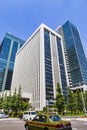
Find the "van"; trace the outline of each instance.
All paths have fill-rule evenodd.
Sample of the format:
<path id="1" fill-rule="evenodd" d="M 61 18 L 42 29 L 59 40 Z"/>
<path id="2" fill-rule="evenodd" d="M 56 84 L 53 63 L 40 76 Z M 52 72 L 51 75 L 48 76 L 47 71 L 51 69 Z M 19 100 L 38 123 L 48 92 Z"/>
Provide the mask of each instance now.
<path id="1" fill-rule="evenodd" d="M 5 115 L 4 112 L 0 111 L 0 118 L 8 118 L 8 115 Z"/>
<path id="2" fill-rule="evenodd" d="M 23 114 L 23 120 L 31 120 L 36 116 L 36 112 L 34 111 L 25 111 Z"/>

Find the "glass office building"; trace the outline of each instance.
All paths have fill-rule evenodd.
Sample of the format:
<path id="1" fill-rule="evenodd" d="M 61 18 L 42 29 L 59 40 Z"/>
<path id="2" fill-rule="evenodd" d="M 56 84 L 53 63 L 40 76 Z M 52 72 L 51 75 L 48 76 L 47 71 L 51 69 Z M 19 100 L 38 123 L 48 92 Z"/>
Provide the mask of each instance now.
<path id="1" fill-rule="evenodd" d="M 44 33 L 44 40 L 45 54 L 45 77 L 46 81 L 45 79 L 46 83 L 46 98 L 48 101 L 50 97 L 53 98 L 54 98 L 53 84 L 53 80 L 52 71 L 52 62 L 51 55 L 51 51 L 50 47 L 51 49 L 50 44 L 50 38 L 49 31 L 45 30 Z"/>
<path id="2" fill-rule="evenodd" d="M 58 37 L 56 40 L 57 40 L 57 45 L 58 53 L 59 61 L 60 73 L 62 86 L 63 95 L 66 97 L 67 97 L 67 82 L 65 70 L 65 66 L 63 53 L 62 40 L 61 41 Z"/>
<path id="3" fill-rule="evenodd" d="M 61 89 L 65 97 L 67 93 L 67 86 L 65 72 L 63 57 L 62 51 L 61 36 L 51 29 L 45 25 L 43 24 L 41 24 L 41 25 L 32 35 L 26 42 L 18 52 L 17 51 L 16 57 L 13 75 L 11 90 L 14 91 L 16 86 L 17 91 L 19 87 L 21 84 L 22 90 L 22 92 L 27 92 L 27 93 L 32 95 L 32 98 L 30 99 L 33 107 L 37 110 L 43 110 L 43 107 L 46 107 L 48 100 L 50 104 L 54 102 L 53 100 L 56 96 L 57 83 L 60 83 Z"/>
<path id="4" fill-rule="evenodd" d="M 82 44 L 78 30 L 76 26 L 74 25 L 69 21 L 66 22 L 66 23 L 57 30 L 62 36 L 63 40 L 63 43 L 65 55 L 67 69 L 69 84 L 69 86 L 74 87 L 80 85 L 87 84 L 87 63 L 85 55 Z"/>
<path id="5" fill-rule="evenodd" d="M 7 32 L 0 46 L 0 91 L 9 90 L 11 89 L 11 84 L 13 71 L 15 58 L 16 53 L 21 46 L 23 45 L 24 41 L 8 33 Z"/>

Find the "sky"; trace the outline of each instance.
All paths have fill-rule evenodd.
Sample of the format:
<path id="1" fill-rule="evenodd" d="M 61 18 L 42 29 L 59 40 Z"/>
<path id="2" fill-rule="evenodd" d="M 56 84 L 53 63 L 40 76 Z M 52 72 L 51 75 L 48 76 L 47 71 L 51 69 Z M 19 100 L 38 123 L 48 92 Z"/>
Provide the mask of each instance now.
<path id="1" fill-rule="evenodd" d="M 15 36 L 16 36 L 24 40 L 27 40 L 32 33 L 36 30 L 41 23 L 43 23 L 50 27 L 50 28 L 54 30 L 59 26 L 63 25 L 67 20 L 69 20 L 75 25 L 76 25 L 79 31 L 82 43 L 86 56 L 87 58 L 87 0 L 0 0 L 0 44 L 6 33 L 7 32 L 9 32 Z"/>

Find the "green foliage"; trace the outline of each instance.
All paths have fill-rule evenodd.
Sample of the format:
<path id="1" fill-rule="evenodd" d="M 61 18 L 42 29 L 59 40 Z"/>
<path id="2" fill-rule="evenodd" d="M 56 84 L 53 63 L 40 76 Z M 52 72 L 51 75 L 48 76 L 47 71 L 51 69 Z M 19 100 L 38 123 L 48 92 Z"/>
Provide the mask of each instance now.
<path id="1" fill-rule="evenodd" d="M 30 109 L 31 105 L 28 101 L 24 101 L 21 96 L 21 90 L 20 86 L 17 94 L 16 88 L 15 90 L 12 96 L 11 91 L 8 97 L 6 92 L 5 95 L 4 94 L 1 98 L 0 96 L 0 108 L 4 109 L 4 111 L 5 113 L 10 115 L 14 117 L 20 115 L 18 114 L 23 112 L 21 111 L 24 111 L 28 109 Z"/>
<path id="2" fill-rule="evenodd" d="M 85 106 L 87 111 L 87 89 L 84 94 Z"/>
<path id="3" fill-rule="evenodd" d="M 74 108 L 74 104 L 75 106 L 74 102 L 74 98 L 73 94 L 70 89 L 69 87 L 68 89 L 68 93 L 67 104 L 68 112 L 69 110 L 72 114 L 72 112 Z"/>
<path id="4" fill-rule="evenodd" d="M 68 88 L 68 93 L 67 104 L 67 108 L 68 112 L 72 113 L 71 114 L 75 113 L 79 113 L 78 114 L 83 112 L 83 108 L 82 99 L 81 92 L 78 90 L 77 90 L 74 92 L 73 92 L 69 89 Z"/>
<path id="5" fill-rule="evenodd" d="M 1 97 L 0 95 L 0 109 L 2 109 L 3 97 L 3 93 Z"/>
<path id="6" fill-rule="evenodd" d="M 81 112 L 83 109 L 82 98 L 81 93 L 78 89 L 76 92 L 76 96 L 77 106 L 77 110 Z"/>
<path id="7" fill-rule="evenodd" d="M 81 93 L 81 91 L 77 90 L 73 92 L 74 91 L 71 91 L 70 87 L 68 87 L 68 91 L 67 100 L 65 100 L 63 95 L 62 94 L 60 85 L 58 82 L 57 86 L 57 90 L 56 101 L 56 107 L 59 114 L 62 114 L 64 111 L 65 109 L 67 112 L 67 114 L 71 115 L 75 114 L 73 115 L 78 114 L 84 114 L 83 99 L 85 102 L 85 106 L 87 111 L 87 91 L 84 92 L 86 93 Z"/>
<path id="8" fill-rule="evenodd" d="M 64 107 L 65 101 L 64 103 L 65 99 L 64 101 L 64 95 L 63 97 L 61 90 L 59 82 L 57 85 L 57 90 L 56 101 L 56 105 L 58 113 L 60 114 L 62 114 L 60 113 L 64 111 Z"/>
<path id="9" fill-rule="evenodd" d="M 47 113 L 47 106 L 43 108 L 43 113 Z"/>

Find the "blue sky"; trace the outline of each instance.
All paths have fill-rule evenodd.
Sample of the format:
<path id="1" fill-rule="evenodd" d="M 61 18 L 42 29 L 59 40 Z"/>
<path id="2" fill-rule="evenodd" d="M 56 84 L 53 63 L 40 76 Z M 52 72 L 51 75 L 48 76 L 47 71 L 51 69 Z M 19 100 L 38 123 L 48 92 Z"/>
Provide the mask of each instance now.
<path id="1" fill-rule="evenodd" d="M 83 45 L 85 52 L 87 58 L 87 0 L 0 0 L 0 42 L 1 42 L 6 32 L 9 32 L 18 37 L 24 40 L 27 40 L 29 37 L 41 23 L 44 23 L 50 27 L 50 28 L 55 29 L 59 26 L 64 24 L 67 20 L 69 20 L 78 27 Z"/>

